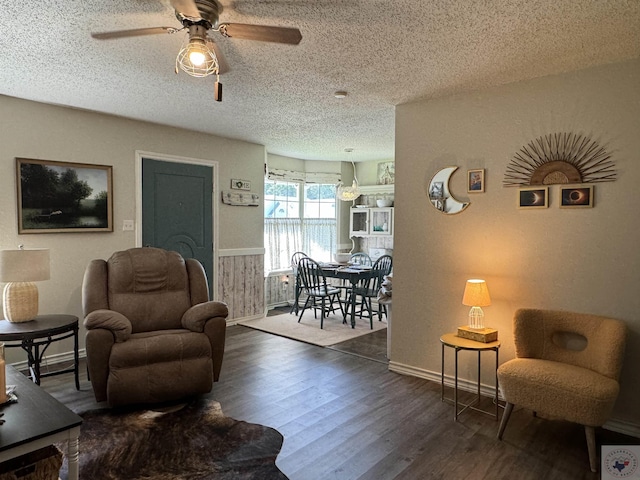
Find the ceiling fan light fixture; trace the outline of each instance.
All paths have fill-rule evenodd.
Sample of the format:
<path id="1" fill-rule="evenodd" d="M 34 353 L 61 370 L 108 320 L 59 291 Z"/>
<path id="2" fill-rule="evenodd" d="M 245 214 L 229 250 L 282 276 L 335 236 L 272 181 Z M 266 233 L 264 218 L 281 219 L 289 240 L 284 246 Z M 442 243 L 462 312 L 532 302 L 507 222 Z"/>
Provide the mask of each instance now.
<path id="1" fill-rule="evenodd" d="M 200 31 L 203 27 L 199 25 L 192 25 L 189 29 L 189 33 L 185 38 L 185 42 L 179 52 L 176 59 L 176 66 L 191 76 L 196 77 L 203 77 L 219 73 L 219 63 L 210 41 L 206 36 L 206 30 Z"/>
<path id="2" fill-rule="evenodd" d="M 294 45 L 299 44 L 302 39 L 301 31 L 296 28 L 234 23 L 219 23 L 219 17 L 222 7 L 217 0 L 168 0 L 174 9 L 176 17 L 183 27 L 179 29 L 172 27 L 156 27 L 92 33 L 93 38 L 102 40 L 169 33 L 173 34 L 179 31 L 187 30 L 182 46 L 176 57 L 175 64 L 175 73 L 178 74 L 181 70 L 193 77 L 204 77 L 215 74 L 214 99 L 220 102 L 222 98 L 222 85 L 219 80 L 219 75 L 229 70 L 222 53 L 208 33 L 217 33 L 226 37 Z"/>

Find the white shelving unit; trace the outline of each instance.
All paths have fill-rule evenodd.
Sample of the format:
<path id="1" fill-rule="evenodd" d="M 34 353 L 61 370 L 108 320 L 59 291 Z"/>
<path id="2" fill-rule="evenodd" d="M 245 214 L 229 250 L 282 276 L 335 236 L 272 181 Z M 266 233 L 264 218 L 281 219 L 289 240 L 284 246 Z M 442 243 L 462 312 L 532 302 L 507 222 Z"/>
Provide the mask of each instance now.
<path id="1" fill-rule="evenodd" d="M 350 237 L 385 236 L 393 236 L 393 227 L 394 207 L 386 207 L 382 208 L 374 207 L 361 208 L 353 207 L 350 210 Z"/>

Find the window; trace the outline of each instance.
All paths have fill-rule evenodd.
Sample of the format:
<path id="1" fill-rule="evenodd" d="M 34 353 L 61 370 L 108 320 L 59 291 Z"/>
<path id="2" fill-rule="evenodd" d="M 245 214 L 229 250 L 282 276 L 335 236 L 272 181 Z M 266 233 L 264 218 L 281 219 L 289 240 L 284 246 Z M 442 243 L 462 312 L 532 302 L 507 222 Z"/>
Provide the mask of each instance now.
<path id="1" fill-rule="evenodd" d="M 300 184 L 294 182 L 274 181 L 267 180 L 265 183 L 264 203 L 265 207 L 265 218 L 300 218 L 299 212 L 300 198 L 299 199 Z"/>
<path id="2" fill-rule="evenodd" d="M 336 219 L 336 214 L 335 210 L 336 206 L 336 186 L 324 184 L 306 184 L 304 188 L 305 192 L 304 205 L 304 218 L 319 218 Z"/>
<path id="3" fill-rule="evenodd" d="M 289 268 L 292 254 L 297 251 L 304 251 L 308 255 L 318 261 L 329 261 L 336 248 L 336 198 L 335 185 L 269 180 L 265 180 L 264 196 L 265 216 L 264 242 L 265 246 L 265 272 Z"/>

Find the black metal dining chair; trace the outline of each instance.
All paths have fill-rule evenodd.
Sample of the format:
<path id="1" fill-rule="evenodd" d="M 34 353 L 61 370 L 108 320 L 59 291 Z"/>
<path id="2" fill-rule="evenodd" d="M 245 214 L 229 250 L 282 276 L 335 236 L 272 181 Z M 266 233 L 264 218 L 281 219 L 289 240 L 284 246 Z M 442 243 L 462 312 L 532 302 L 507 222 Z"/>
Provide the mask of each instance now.
<path id="1" fill-rule="evenodd" d="M 373 330 L 373 318 L 376 314 L 381 322 L 384 314 L 386 314 L 386 307 L 378 303 L 378 308 L 376 312 L 373 312 L 372 299 L 377 297 L 380 288 L 385 276 L 390 275 L 392 268 L 392 257 L 388 255 L 383 255 L 377 259 L 372 268 L 371 276 L 358 283 L 354 288 L 349 291 L 349 295 L 356 295 L 356 300 L 355 304 L 358 305 L 357 296 L 362 297 L 359 304 L 360 310 L 356 312 L 360 318 L 366 317 L 370 319 L 370 326 Z M 351 302 L 350 296 L 346 304 L 350 306 Z"/>
<path id="2" fill-rule="evenodd" d="M 324 319 L 327 315 L 336 311 L 335 304 L 337 302 L 343 317 L 343 323 L 347 322 L 344 310 L 339 298 L 340 292 L 339 288 L 328 285 L 326 277 L 319 264 L 314 260 L 308 257 L 302 257 L 298 263 L 298 273 L 301 283 L 301 288 L 307 296 L 298 320 L 299 323 L 306 309 L 309 308 L 314 308 L 314 317 L 317 318 L 317 310 L 320 309 L 321 315 L 320 327 L 323 328 Z"/>
<path id="3" fill-rule="evenodd" d="M 368 266 L 372 266 L 373 263 L 372 260 L 368 254 L 363 252 L 359 252 L 352 254 L 349 260 L 349 264 Z"/>
<path id="4" fill-rule="evenodd" d="M 297 315 L 299 312 L 299 300 L 301 291 L 301 287 L 300 280 L 298 273 L 298 264 L 301 258 L 309 257 L 306 253 L 299 251 L 296 252 L 294 252 L 291 258 L 291 264 L 292 272 L 294 276 L 295 280 L 294 289 L 294 302 L 291 307 L 290 313 L 294 313 Z"/>

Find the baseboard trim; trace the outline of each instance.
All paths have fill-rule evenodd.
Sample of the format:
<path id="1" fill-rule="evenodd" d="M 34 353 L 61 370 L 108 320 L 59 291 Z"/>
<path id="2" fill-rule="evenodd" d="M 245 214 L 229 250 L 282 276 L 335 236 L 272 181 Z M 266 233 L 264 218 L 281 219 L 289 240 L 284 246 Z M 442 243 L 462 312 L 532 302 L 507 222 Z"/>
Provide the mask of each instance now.
<path id="1" fill-rule="evenodd" d="M 236 325 L 241 322 L 263 318 L 266 316 L 266 310 L 265 313 L 244 317 L 235 318 L 231 319 L 227 319 L 227 326 L 232 326 Z"/>
<path id="2" fill-rule="evenodd" d="M 267 305 L 266 308 L 267 314 L 269 313 L 267 312 L 278 307 L 283 307 L 290 306 L 290 303 L 287 301 L 284 301 L 280 302 L 275 302 L 277 303 Z"/>
<path id="3" fill-rule="evenodd" d="M 433 371 L 421 369 L 416 367 L 389 361 L 389 370 L 397 373 L 421 378 L 441 384 L 441 373 Z M 465 391 L 475 393 L 477 392 L 477 386 L 476 382 L 461 378 L 458 378 L 458 389 Z M 481 395 L 492 398 L 495 394 L 495 386 L 481 383 L 480 389 Z M 453 388 L 455 383 L 454 377 L 445 374 L 444 381 L 445 386 Z"/>
<path id="4" fill-rule="evenodd" d="M 388 370 L 401 374 L 425 379 L 439 384 L 441 381 L 441 373 L 423 369 L 401 363 L 390 361 Z M 619 419 L 612 418 L 603 425 L 603 428 L 608 430 L 634 437 L 640 438 L 640 425 L 623 421 Z M 462 390 L 474 393 L 478 390 L 475 382 L 458 378 L 458 388 Z M 489 397 L 493 397 L 495 391 L 492 385 L 481 384 L 481 395 Z M 445 375 L 444 382 L 446 387 L 454 387 L 454 378 L 450 376 Z M 500 394 L 499 396 L 500 400 L 504 400 Z"/>
<path id="5" fill-rule="evenodd" d="M 640 425 L 622 421 L 614 418 L 615 419 L 611 419 L 604 424 L 603 428 L 619 433 L 638 438 L 640 438 Z"/>

